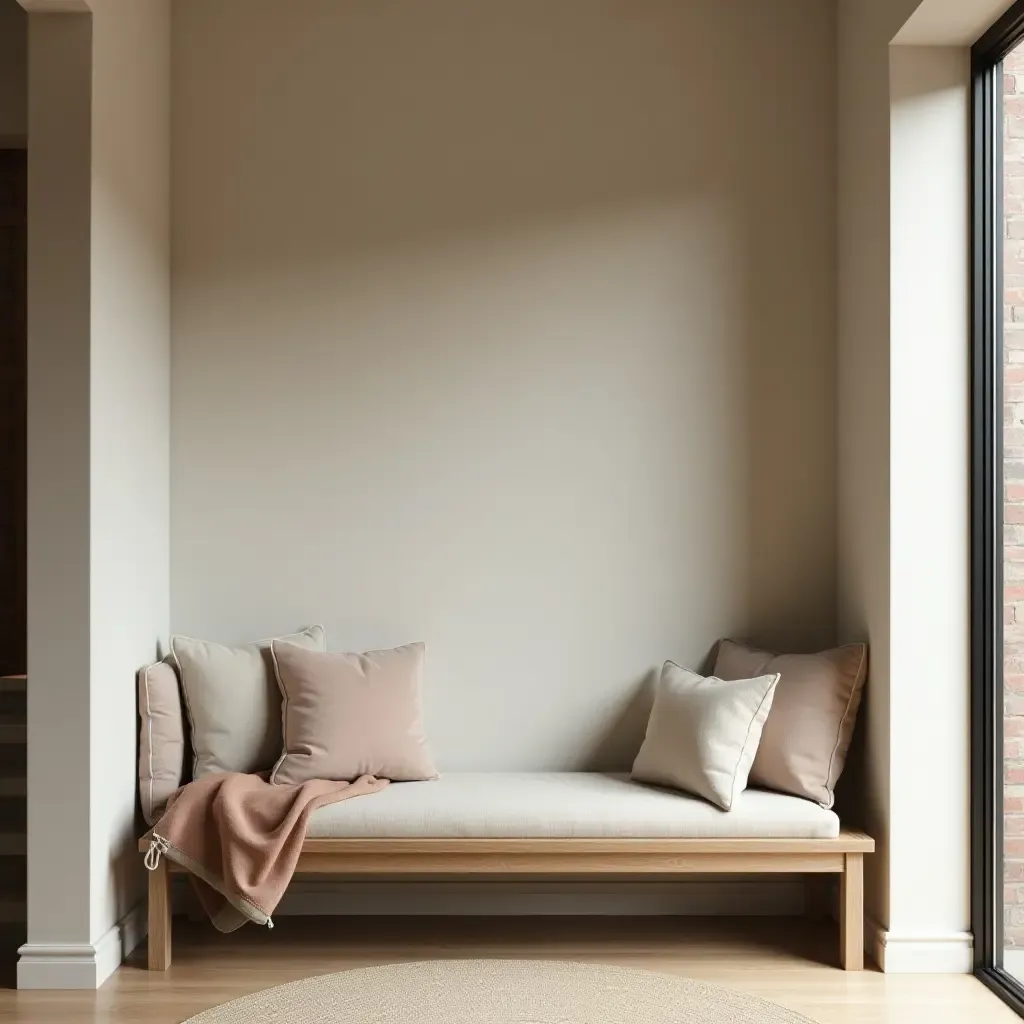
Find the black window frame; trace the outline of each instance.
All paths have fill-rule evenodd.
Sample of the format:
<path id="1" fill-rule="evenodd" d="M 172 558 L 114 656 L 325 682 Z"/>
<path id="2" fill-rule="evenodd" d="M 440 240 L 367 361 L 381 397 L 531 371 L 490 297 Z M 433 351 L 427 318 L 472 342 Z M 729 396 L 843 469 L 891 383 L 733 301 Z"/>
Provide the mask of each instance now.
<path id="1" fill-rule="evenodd" d="M 1024 1013 L 1024 985 L 1003 968 L 1003 866 L 1004 862 L 1003 791 L 1003 472 L 1003 279 L 1004 243 L 1003 198 L 1003 60 L 1024 38 L 1024 0 L 1019 0 L 971 48 L 972 103 L 972 167 L 971 516 L 971 862 L 971 893 L 975 975 L 1023 1017 Z"/>

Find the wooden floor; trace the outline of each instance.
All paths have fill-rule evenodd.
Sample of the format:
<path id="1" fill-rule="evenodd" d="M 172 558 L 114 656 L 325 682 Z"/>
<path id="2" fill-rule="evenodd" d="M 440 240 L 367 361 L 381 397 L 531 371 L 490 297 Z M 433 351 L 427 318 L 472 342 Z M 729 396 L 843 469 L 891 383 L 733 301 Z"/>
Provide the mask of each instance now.
<path id="1" fill-rule="evenodd" d="M 307 976 L 382 963 L 439 958 L 535 958 L 610 963 L 696 977 L 759 995 L 800 1012 L 821 1024 L 872 1024 L 919 1021 L 937 1024 L 1012 1024 L 1019 1019 L 969 976 L 886 976 L 871 970 L 855 975 L 837 969 L 835 927 L 799 919 L 595 918 L 280 918 L 273 932 L 249 926 L 231 936 L 216 935 L 209 926 L 175 921 L 175 965 L 164 974 L 146 972 L 143 947 L 96 993 L 40 993 L 0 991 L 0 1022 L 47 1024 L 178 1024 L 198 1012 L 244 994 Z"/>

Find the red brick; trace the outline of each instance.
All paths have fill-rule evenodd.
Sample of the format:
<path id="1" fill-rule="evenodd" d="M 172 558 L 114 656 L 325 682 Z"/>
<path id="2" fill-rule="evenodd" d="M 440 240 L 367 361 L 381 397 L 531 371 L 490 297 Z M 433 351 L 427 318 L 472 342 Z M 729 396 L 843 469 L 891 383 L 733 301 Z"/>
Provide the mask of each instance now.
<path id="1" fill-rule="evenodd" d="M 1003 542 L 1004 596 L 1003 760 L 1004 868 L 1004 939 L 1005 945 L 1024 950 L 1024 46 L 1006 56 L 1003 67 L 1004 109 L 1004 226 L 1004 294 L 1000 297 L 1004 307 L 1004 398 L 1003 419 L 1004 533 Z"/>

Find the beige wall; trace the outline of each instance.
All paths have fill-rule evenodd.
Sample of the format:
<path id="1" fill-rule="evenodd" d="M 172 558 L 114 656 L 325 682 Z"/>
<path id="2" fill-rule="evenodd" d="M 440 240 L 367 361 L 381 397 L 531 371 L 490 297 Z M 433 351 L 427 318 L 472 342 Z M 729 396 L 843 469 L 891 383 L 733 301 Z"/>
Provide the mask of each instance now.
<path id="1" fill-rule="evenodd" d="M 28 694 L 28 944 L 83 944 L 91 942 L 90 856 L 67 857 L 66 837 L 75 836 L 80 851 L 90 836 L 90 592 L 90 413 L 91 37 L 90 18 L 71 15 L 33 15 L 30 27 L 30 128 L 34 147 L 29 169 L 27 497 L 28 671 L 33 681 Z M 26 969 L 19 963 L 19 985 L 25 983 Z"/>
<path id="2" fill-rule="evenodd" d="M 0 0 L 0 147 L 23 144 L 27 134 L 27 84 L 28 18 L 17 0 Z"/>
<path id="3" fill-rule="evenodd" d="M 136 670 L 154 657 L 169 628 L 169 276 L 170 0 L 92 0 L 92 13 L 31 15 L 31 153 L 29 173 L 29 696 L 29 922 L 18 973 L 20 987 L 94 987 L 104 980 L 143 931 L 137 907 L 144 886 L 136 844 Z"/>
<path id="4" fill-rule="evenodd" d="M 888 920 L 889 758 L 889 192 L 889 42 L 917 5 L 917 0 L 839 0 L 838 107 L 839 120 L 838 213 L 838 473 L 839 629 L 843 636 L 858 636 L 871 641 L 870 678 L 861 715 L 861 750 L 867 752 L 863 765 L 853 764 L 845 788 L 850 806 L 863 805 L 866 822 L 879 844 L 879 854 L 867 860 L 867 886 L 870 911 L 883 923 Z"/>
<path id="5" fill-rule="evenodd" d="M 333 647 L 360 649 L 425 638 L 430 648 L 428 727 L 443 769 L 628 764 L 644 724 L 633 703 L 642 679 L 666 656 L 697 666 L 719 634 L 750 634 L 770 644 L 813 646 L 834 638 L 834 9 L 818 0 L 604 6 L 578 0 L 481 6 L 468 0 L 377 5 L 321 0 L 303 5 L 303 19 L 267 0 L 178 0 L 174 28 L 174 250 L 172 436 L 172 624 L 174 629 L 234 642 L 323 619 Z"/>

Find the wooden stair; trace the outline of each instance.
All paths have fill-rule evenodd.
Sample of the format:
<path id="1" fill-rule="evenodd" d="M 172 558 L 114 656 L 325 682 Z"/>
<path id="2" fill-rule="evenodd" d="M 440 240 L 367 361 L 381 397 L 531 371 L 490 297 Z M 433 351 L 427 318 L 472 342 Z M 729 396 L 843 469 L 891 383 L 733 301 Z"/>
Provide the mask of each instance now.
<path id="1" fill-rule="evenodd" d="M 27 817 L 26 781 L 27 759 L 27 682 L 24 676 L 0 677 L 0 925 L 23 927 L 27 920 L 26 905 L 27 875 L 26 847 Z"/>

